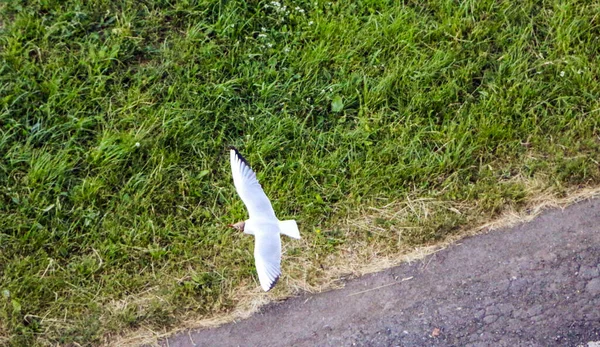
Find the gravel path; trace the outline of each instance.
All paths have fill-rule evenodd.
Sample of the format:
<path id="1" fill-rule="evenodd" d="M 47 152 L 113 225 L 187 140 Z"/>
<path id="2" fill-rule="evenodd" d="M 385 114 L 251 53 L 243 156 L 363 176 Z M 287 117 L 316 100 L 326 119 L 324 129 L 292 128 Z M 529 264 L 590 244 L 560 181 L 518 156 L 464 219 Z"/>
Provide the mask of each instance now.
<path id="1" fill-rule="evenodd" d="M 292 298 L 282 303 L 269 305 L 247 320 L 213 329 L 187 332 L 160 342 L 165 346 L 455 346 L 600 346 L 600 200 L 591 200 L 578 203 L 563 210 L 552 210 L 526 224 L 465 239 L 422 260 L 349 281 L 343 289 L 320 294 Z"/>

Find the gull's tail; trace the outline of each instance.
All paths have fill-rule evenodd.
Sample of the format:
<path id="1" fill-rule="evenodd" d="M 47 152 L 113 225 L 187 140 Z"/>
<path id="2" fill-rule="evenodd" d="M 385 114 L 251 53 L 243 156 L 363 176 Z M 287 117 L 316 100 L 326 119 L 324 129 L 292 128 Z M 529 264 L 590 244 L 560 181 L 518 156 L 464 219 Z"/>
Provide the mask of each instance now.
<path id="1" fill-rule="evenodd" d="M 296 239 L 301 239 L 299 231 L 297 224 L 295 220 L 286 220 L 284 221 L 279 221 L 279 223 L 280 233 Z"/>

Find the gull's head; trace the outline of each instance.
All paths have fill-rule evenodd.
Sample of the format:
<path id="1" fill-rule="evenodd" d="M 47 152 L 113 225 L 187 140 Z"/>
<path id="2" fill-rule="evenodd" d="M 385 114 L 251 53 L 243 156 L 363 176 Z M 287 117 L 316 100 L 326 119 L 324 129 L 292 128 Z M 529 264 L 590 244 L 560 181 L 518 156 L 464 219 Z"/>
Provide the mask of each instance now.
<path id="1" fill-rule="evenodd" d="M 245 221 L 242 221 L 237 223 L 229 225 L 231 227 L 239 231 L 244 232 Z"/>

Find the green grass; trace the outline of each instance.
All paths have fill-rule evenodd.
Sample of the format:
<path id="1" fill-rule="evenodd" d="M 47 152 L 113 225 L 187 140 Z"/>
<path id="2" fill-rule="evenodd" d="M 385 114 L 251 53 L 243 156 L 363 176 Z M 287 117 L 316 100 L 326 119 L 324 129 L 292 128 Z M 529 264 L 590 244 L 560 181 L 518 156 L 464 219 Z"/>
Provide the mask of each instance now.
<path id="1" fill-rule="evenodd" d="M 279 290 L 286 291 L 286 276 L 316 283 L 327 273 L 320 259 L 363 243 L 390 255 L 406 246 L 437 241 L 482 216 L 489 219 L 507 207 L 522 207 L 531 196 L 523 182 L 534 179 L 553 191 L 600 184 L 599 157 L 600 88 L 599 79 L 600 21 L 598 3 L 577 0 L 521 1 L 474 0 L 470 1 L 285 1 L 286 11 L 268 1 L 178 1 L 40 0 L 3 2 L 0 11 L 0 344 L 19 346 L 79 343 L 83 345 L 99 344 L 110 334 L 140 327 L 168 329 L 187 317 L 227 312 L 236 306 L 235 288 L 256 288 L 251 240 L 224 226 L 247 216 L 234 190 L 225 146 L 237 145 L 254 167 L 280 218 L 298 218 L 305 242 L 289 242 Z M 429 198 L 441 203 L 468 206 L 459 214 L 444 211 L 404 220 L 415 228 L 395 228 L 396 221 L 378 217 L 376 224 L 389 232 L 375 233 L 343 229 L 344 221 L 369 206 L 377 207 L 409 198 Z"/>

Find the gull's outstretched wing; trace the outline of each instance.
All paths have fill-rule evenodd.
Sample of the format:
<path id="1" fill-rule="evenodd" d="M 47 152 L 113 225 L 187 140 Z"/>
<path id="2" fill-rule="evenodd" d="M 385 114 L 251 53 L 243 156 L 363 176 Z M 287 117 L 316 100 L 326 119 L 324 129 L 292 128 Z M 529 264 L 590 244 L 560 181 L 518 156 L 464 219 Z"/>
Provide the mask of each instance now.
<path id="1" fill-rule="evenodd" d="M 275 219 L 276 217 L 270 201 L 263 190 L 250 166 L 236 148 L 230 146 L 230 159 L 233 179 L 237 192 L 244 203 L 248 211 L 250 219 Z"/>
<path id="2" fill-rule="evenodd" d="M 257 233 L 255 236 L 255 249 L 254 253 L 255 259 L 255 264 L 261 286 L 264 291 L 268 291 L 274 287 L 280 277 L 281 271 L 280 267 L 281 257 L 281 243 L 279 234 L 269 233 Z"/>

